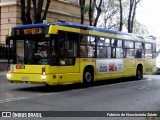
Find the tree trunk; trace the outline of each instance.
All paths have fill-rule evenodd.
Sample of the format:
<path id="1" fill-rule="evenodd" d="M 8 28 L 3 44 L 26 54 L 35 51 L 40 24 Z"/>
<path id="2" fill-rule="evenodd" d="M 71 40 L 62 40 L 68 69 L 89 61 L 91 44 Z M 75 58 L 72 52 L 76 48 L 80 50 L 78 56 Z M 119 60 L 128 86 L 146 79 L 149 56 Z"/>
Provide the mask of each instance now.
<path id="1" fill-rule="evenodd" d="M 27 24 L 27 21 L 25 17 L 25 0 L 21 0 L 20 3 L 21 1 L 21 18 L 22 24 Z"/>
<path id="2" fill-rule="evenodd" d="M 34 15 L 36 12 L 36 0 L 32 0 L 33 5 Z"/>
<path id="3" fill-rule="evenodd" d="M 43 0 L 38 0 L 38 5 L 36 11 L 34 19 L 35 17 L 35 23 L 41 23 L 42 22 L 41 17 L 42 10 L 43 4 Z"/>
<path id="4" fill-rule="evenodd" d="M 134 19 L 135 19 L 136 11 L 137 4 L 141 1 L 139 0 L 137 1 L 135 0 L 134 4 L 134 8 L 133 15 L 131 21 L 131 34 L 133 31 Z"/>
<path id="5" fill-rule="evenodd" d="M 81 10 L 81 24 L 85 23 L 84 22 L 84 12 L 85 0 L 79 0 L 79 2 Z"/>
<path id="6" fill-rule="evenodd" d="M 130 33 L 134 32 L 133 31 L 133 27 L 135 15 L 136 9 L 136 4 L 135 6 L 136 1 L 134 1 L 133 9 L 133 13 L 131 17 L 130 26 Z"/>
<path id="7" fill-rule="evenodd" d="M 130 0 L 130 6 L 129 10 L 128 23 L 128 33 L 131 33 L 131 20 L 133 7 L 134 0 Z"/>
<path id="8" fill-rule="evenodd" d="M 89 25 L 92 26 L 92 14 L 93 16 L 92 9 L 92 0 L 90 0 L 89 7 Z"/>
<path id="9" fill-rule="evenodd" d="M 32 24 L 32 21 L 30 15 L 31 4 L 31 0 L 27 0 L 27 10 L 26 14 L 27 24 Z"/>
<path id="10" fill-rule="evenodd" d="M 95 9 L 97 9 L 97 15 L 95 19 L 94 26 L 97 26 L 97 24 L 99 17 L 101 13 L 101 10 L 102 0 L 100 0 L 99 6 Z"/>
<path id="11" fill-rule="evenodd" d="M 44 14 L 42 18 L 42 22 L 44 20 L 46 20 L 46 18 L 48 10 L 50 4 L 50 0 L 47 0 L 47 4 L 46 5 Z"/>
<path id="12" fill-rule="evenodd" d="M 119 31 L 122 31 L 123 21 L 123 15 L 122 4 L 122 0 L 119 0 L 120 8 L 120 22 Z"/>
<path id="13" fill-rule="evenodd" d="M 36 0 L 32 0 L 33 6 L 34 15 L 34 19 L 33 23 L 36 23 L 35 19 L 36 7 Z"/>

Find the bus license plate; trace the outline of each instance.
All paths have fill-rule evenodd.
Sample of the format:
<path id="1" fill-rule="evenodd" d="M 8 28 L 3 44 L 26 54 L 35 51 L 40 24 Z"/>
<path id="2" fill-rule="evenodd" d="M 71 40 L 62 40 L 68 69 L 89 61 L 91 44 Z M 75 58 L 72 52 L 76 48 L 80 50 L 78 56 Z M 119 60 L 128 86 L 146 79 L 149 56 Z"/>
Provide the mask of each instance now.
<path id="1" fill-rule="evenodd" d="M 25 77 L 21 79 L 24 81 L 28 81 L 30 79 L 26 77 Z"/>

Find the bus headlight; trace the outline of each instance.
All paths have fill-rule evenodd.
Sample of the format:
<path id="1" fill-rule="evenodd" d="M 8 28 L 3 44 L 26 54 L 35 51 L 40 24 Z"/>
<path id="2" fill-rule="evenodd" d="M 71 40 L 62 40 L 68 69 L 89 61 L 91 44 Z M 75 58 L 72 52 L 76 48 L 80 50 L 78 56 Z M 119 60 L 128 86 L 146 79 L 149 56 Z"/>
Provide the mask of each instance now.
<path id="1" fill-rule="evenodd" d="M 46 75 L 41 75 L 41 79 L 44 80 L 46 79 Z"/>
<path id="2" fill-rule="evenodd" d="M 42 73 L 41 78 L 43 82 L 46 82 L 46 69 L 44 68 L 42 68 Z"/>
<path id="3" fill-rule="evenodd" d="M 10 79 L 11 78 L 10 67 L 9 65 L 7 68 L 7 74 L 6 75 L 7 79 Z"/>
<path id="4" fill-rule="evenodd" d="M 7 79 L 10 79 L 11 78 L 11 74 L 9 73 L 6 74 Z"/>

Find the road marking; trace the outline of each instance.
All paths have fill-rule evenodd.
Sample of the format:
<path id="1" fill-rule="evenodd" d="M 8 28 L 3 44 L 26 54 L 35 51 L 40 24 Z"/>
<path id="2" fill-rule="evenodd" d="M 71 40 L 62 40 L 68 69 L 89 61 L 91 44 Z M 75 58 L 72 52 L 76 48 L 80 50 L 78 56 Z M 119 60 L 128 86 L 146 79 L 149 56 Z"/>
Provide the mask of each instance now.
<path id="1" fill-rule="evenodd" d="M 33 96 L 31 97 L 19 97 L 15 98 L 5 99 L 0 100 L 0 105 L 1 103 L 12 102 L 22 100 L 33 98 Z M 51 95 L 55 94 L 55 95 L 60 93 L 44 93 L 46 94 L 42 93 L 37 95 L 38 96 Z"/>
<path id="2" fill-rule="evenodd" d="M 58 92 L 54 93 L 43 93 L 37 94 L 38 96 L 51 95 L 56 95 L 60 93 L 61 92 Z"/>
<path id="3" fill-rule="evenodd" d="M 15 101 L 27 99 L 32 98 L 30 97 L 18 97 L 16 98 L 6 99 L 0 100 L 0 103 L 12 102 Z"/>
<path id="4" fill-rule="evenodd" d="M 138 88 L 134 88 L 137 90 L 150 90 L 152 88 L 148 87 L 142 87 Z"/>

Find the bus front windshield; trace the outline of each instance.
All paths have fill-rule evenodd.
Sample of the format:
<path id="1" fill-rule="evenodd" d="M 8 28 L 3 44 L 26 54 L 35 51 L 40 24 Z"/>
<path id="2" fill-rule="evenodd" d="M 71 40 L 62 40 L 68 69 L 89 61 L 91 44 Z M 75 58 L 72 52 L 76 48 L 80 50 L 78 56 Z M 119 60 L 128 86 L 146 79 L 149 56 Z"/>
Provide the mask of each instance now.
<path id="1" fill-rule="evenodd" d="M 51 64 L 51 58 L 55 58 L 57 57 L 56 40 L 49 37 L 45 38 L 47 37 L 42 38 L 38 37 L 40 38 L 32 39 L 26 39 L 20 40 L 22 39 L 16 39 L 10 40 L 9 45 L 13 45 L 13 49 L 11 52 L 10 49 L 9 58 L 11 58 L 12 58 L 12 60 L 10 59 L 9 62 L 9 63 L 18 64 L 28 64 L 32 65 L 33 64 L 40 65 L 44 65 Z"/>

